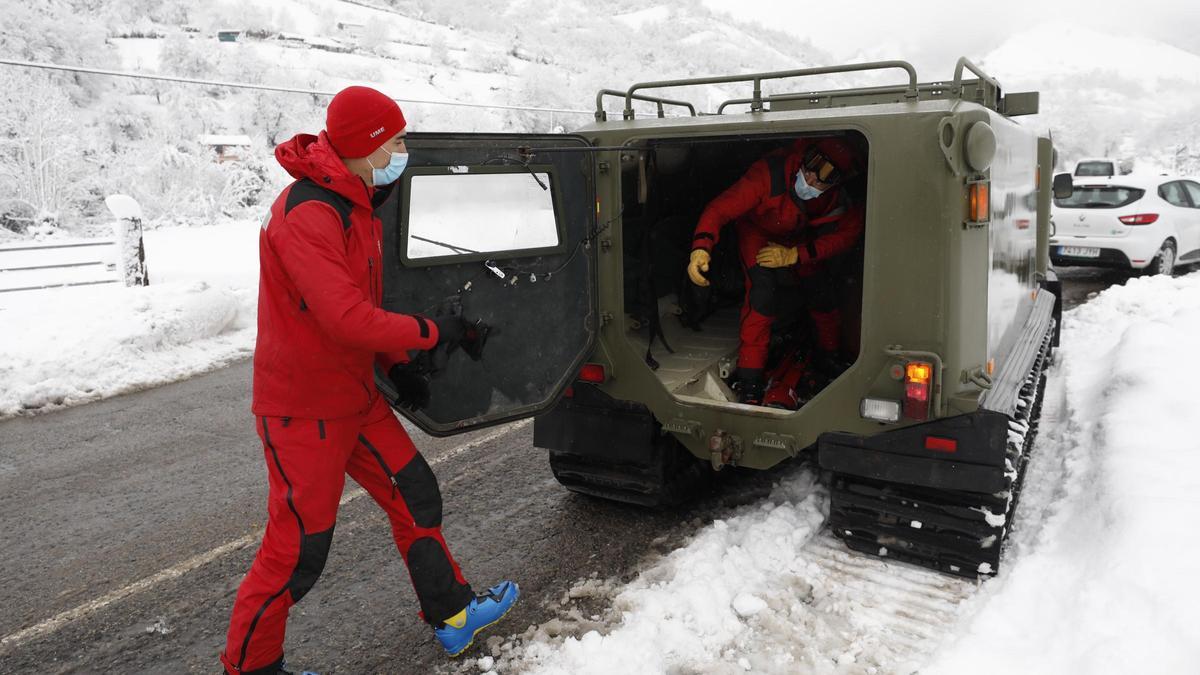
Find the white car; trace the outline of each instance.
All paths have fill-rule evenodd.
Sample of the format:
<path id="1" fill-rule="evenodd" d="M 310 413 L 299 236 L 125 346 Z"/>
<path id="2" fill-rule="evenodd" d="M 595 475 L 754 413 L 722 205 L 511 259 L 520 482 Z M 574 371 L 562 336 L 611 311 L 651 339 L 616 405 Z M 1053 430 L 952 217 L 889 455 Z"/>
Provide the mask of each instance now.
<path id="1" fill-rule="evenodd" d="M 1200 262 L 1200 183 L 1193 179 L 1166 175 L 1126 175 L 1107 177 L 1075 177 L 1072 197 L 1054 200 L 1050 246 L 1051 261 L 1057 266 L 1094 266 L 1124 268 L 1152 274 L 1171 274 L 1177 265 Z"/>
<path id="2" fill-rule="evenodd" d="M 1109 177 L 1121 174 L 1127 174 L 1130 172 L 1122 169 L 1121 162 L 1115 158 L 1103 157 L 1085 158 L 1078 161 L 1072 173 L 1074 177 L 1086 177 L 1107 176 Z"/>

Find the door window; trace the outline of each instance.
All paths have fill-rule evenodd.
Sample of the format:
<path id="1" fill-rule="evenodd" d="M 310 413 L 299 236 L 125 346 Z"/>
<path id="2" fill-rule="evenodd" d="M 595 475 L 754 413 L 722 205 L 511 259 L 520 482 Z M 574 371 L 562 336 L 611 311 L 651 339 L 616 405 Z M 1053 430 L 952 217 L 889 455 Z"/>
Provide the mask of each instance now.
<path id="1" fill-rule="evenodd" d="M 442 172 L 413 175 L 410 182 L 405 243 L 406 259 L 449 258 L 456 262 L 464 256 L 502 252 L 518 254 L 536 250 L 543 252 L 551 251 L 560 244 L 561 239 L 557 222 L 551 176 L 546 172 L 521 171 L 517 173 Z"/>
<path id="2" fill-rule="evenodd" d="M 1191 207 L 1191 203 L 1186 194 L 1181 181 L 1175 181 L 1164 184 L 1158 188 L 1159 196 L 1172 205 L 1182 207 Z"/>
<path id="3" fill-rule="evenodd" d="M 1200 208 L 1200 184 L 1192 181 L 1182 181 L 1182 182 L 1194 208 Z"/>
<path id="4" fill-rule="evenodd" d="M 1112 162 L 1104 161 L 1082 161 L 1077 164 L 1074 174 L 1077 176 L 1112 176 L 1116 174 L 1115 168 Z"/>

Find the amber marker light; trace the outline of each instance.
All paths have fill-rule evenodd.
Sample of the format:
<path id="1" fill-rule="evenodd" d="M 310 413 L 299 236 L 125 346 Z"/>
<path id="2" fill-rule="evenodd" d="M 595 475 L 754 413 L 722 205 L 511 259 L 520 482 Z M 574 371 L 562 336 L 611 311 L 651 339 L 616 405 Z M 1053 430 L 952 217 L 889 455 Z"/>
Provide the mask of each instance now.
<path id="1" fill-rule="evenodd" d="M 909 362 L 905 369 L 905 396 L 903 405 L 905 417 L 916 420 L 925 420 L 929 418 L 930 396 L 932 388 L 933 368 L 932 364 L 925 362 Z"/>
<path id="2" fill-rule="evenodd" d="M 989 190 L 988 183 L 984 182 L 977 182 L 969 185 L 968 190 L 969 212 L 969 219 L 973 222 L 986 222 L 989 218 Z"/>

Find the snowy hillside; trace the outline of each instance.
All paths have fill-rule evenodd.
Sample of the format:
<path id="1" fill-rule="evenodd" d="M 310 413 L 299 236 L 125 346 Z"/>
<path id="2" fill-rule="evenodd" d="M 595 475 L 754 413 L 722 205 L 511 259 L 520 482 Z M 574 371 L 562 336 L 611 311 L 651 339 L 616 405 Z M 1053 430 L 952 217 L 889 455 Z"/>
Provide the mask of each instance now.
<path id="1" fill-rule="evenodd" d="M 1033 123 L 1052 132 L 1064 163 L 1082 156 L 1116 156 L 1133 159 L 1144 169 L 1200 173 L 1200 56 L 1145 37 L 1108 34 L 1066 23 L 1046 23 L 1014 36 L 978 61 L 982 67 L 1001 81 L 1008 91 L 1037 90 L 1041 91 L 1041 113 Z"/>
<path id="2" fill-rule="evenodd" d="M 804 41 L 762 27 L 719 18 L 692 0 L 649 6 L 629 0 L 596 3 L 542 0 L 463 2 L 404 0 L 369 2 L 302 0 L 254 0 L 207 3 L 137 0 L 99 4 L 73 0 L 45 0 L 36 7 L 15 6 L 0 28 L 0 51 L 15 58 L 331 93 L 350 83 L 371 84 L 402 100 L 413 131 L 519 131 L 569 129 L 590 121 L 595 91 L 645 80 L 796 67 L 826 63 L 830 59 Z M 271 147 L 298 132 L 320 129 L 327 96 L 168 83 L 5 67 L 0 73 L 0 86 L 31 95 L 0 105 L 0 131 L 23 142 L 28 151 L 9 158 L 17 170 L 0 177 L 18 198 L 0 205 L 0 220 L 8 230 L 24 231 L 39 221 L 74 228 L 108 218 L 99 203 L 103 194 L 132 193 L 154 222 L 254 216 L 263 200 L 287 179 L 270 158 Z M 246 134 L 253 144 L 241 163 L 218 167 L 199 139 L 208 134 Z M 50 178 L 24 166 L 19 156 L 50 154 Z M 734 87 L 704 91 L 702 108 L 749 90 Z M 89 169 L 81 176 L 63 147 L 73 147 Z M 511 107 L 553 108 L 570 112 L 515 110 Z M 217 39 L 220 31 L 237 32 L 232 42 Z M 467 106 L 433 105 L 414 101 L 458 102 Z M 51 183 L 50 193 L 29 183 Z M 64 32 L 67 17 L 77 30 Z"/>

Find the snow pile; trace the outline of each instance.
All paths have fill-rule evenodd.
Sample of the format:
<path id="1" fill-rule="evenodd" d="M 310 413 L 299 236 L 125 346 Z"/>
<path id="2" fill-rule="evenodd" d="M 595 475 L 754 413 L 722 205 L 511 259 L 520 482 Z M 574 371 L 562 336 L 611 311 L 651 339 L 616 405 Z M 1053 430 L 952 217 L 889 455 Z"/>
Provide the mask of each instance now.
<path id="1" fill-rule="evenodd" d="M 807 612 L 805 603 L 811 600 L 812 587 L 803 580 L 806 561 L 797 554 L 823 524 L 828 501 L 809 472 L 800 472 L 783 481 L 762 505 L 746 508 L 701 530 L 687 546 L 669 554 L 614 597 L 613 608 L 621 615 L 620 623 L 605 634 L 592 630 L 582 636 L 556 640 L 537 635 L 525 648 L 520 664 L 495 664 L 500 669 L 521 668 L 523 672 L 549 674 L 685 672 L 706 663 L 730 661 L 727 665 L 742 670 L 737 661 L 760 651 L 765 660 L 769 645 L 759 644 L 761 631 L 790 633 L 789 614 Z"/>
<path id="2" fill-rule="evenodd" d="M 4 294 L 0 299 L 0 403 L 0 418 L 66 406 L 175 381 L 228 364 L 252 353 L 256 330 L 258 223 L 243 221 L 202 228 L 172 228 L 146 232 L 145 243 L 151 286 L 129 288 L 111 285 Z"/>
<path id="3" fill-rule="evenodd" d="M 1195 672 L 1200 656 L 1200 624 L 1194 618 L 1200 602 L 1200 545 L 1192 534 L 1200 518 L 1200 435 L 1195 427 L 1200 406 L 1194 387 L 1200 379 L 1200 272 L 1181 278 L 1141 278 L 1113 288 L 1066 315 L 1058 366 L 1052 369 L 1047 405 L 1062 406 L 1059 420 L 1043 420 L 1043 431 L 1029 475 L 1060 473 L 1062 482 L 1049 494 L 1049 518 L 1037 531 L 1013 533 L 1023 545 L 1016 560 L 975 599 L 982 606 L 959 639 L 922 673 L 982 672 L 1065 673 Z M 1035 526 L 1022 518 L 1027 504 L 1023 495 L 1016 528 Z"/>
<path id="4" fill-rule="evenodd" d="M 559 612 L 559 616 L 506 643 L 499 638 L 489 639 L 490 654 L 472 664 L 478 671 L 545 675 L 631 673 L 694 673 L 911 672 L 926 659 L 933 644 L 912 637 L 940 634 L 952 625 L 963 599 L 975 590 L 971 582 L 850 553 L 828 534 L 819 534 L 827 515 L 828 495 L 808 469 L 797 469 L 784 479 L 763 503 L 743 508 L 704 527 L 688 544 L 654 563 L 629 585 L 614 590 L 590 580 L 572 589 L 570 597 L 585 596 L 592 608 L 607 595 L 610 609 L 597 615 L 574 606 Z"/>
<path id="5" fill-rule="evenodd" d="M 626 587 L 601 586 L 587 612 L 573 607 L 512 640 L 489 639 L 490 655 L 464 666 L 463 672 L 562 674 L 614 673 L 1063 673 L 1192 672 L 1200 658 L 1200 624 L 1191 619 L 1200 600 L 1196 570 L 1200 547 L 1188 533 L 1200 519 L 1200 439 L 1194 383 L 1200 380 L 1200 356 L 1195 347 L 1200 330 L 1200 272 L 1182 278 L 1140 278 L 1110 289 L 1065 316 L 1062 344 L 1050 373 L 1041 427 L 1000 575 L 981 584 L 850 552 L 822 528 L 829 498 L 807 470 L 794 471 L 763 504 L 744 508 L 701 529 L 691 542 L 652 564 Z M 577 595 L 597 586 L 595 579 L 584 581 Z"/>

